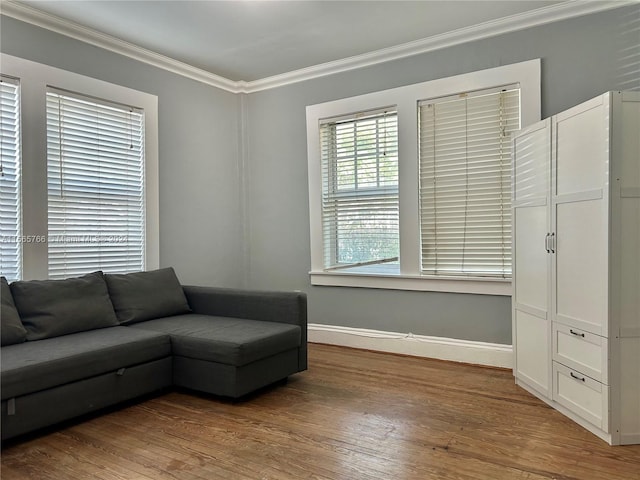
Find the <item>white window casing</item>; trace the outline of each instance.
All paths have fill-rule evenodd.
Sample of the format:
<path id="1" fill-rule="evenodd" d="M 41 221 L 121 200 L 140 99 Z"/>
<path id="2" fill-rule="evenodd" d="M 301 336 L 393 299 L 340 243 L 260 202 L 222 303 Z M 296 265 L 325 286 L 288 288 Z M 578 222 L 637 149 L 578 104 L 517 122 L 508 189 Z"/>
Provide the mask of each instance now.
<path id="1" fill-rule="evenodd" d="M 420 143 L 419 114 L 421 101 L 463 94 L 474 96 L 473 92 L 507 86 L 517 86 L 520 91 L 520 126 L 523 128 L 541 119 L 540 59 L 522 62 L 459 75 L 328 102 L 307 107 L 307 133 L 310 217 L 311 283 L 315 285 L 471 293 L 497 295 L 511 295 L 511 284 L 508 275 L 489 270 L 489 275 L 465 276 L 442 272 L 437 276 L 423 268 L 420 187 Z M 399 251 L 399 263 L 393 267 L 378 265 L 339 269 L 326 269 L 323 236 L 323 192 L 321 124 L 326 120 L 368 111 L 390 105 L 394 106 L 397 113 L 398 133 L 398 181 L 400 246 Z M 508 271 L 508 256 L 505 248 L 505 271 Z"/>
<path id="2" fill-rule="evenodd" d="M 20 86 L 19 80 L 0 75 L 0 232 L 0 274 L 6 277 L 8 281 L 20 280 L 22 273 L 21 184 Z"/>
<path id="3" fill-rule="evenodd" d="M 74 275 L 83 271 L 106 270 L 109 262 L 88 264 L 78 269 L 71 268 L 64 274 L 49 262 L 50 247 L 54 257 L 59 253 L 55 250 L 69 239 L 76 249 L 83 238 L 91 243 L 92 250 L 87 259 L 96 254 L 96 246 L 105 247 L 101 242 L 109 239 L 123 242 L 127 236 L 139 243 L 140 235 L 113 230 L 104 223 L 92 232 L 81 226 L 82 232 L 75 232 L 68 223 L 65 230 L 48 229 L 57 221 L 49 222 L 50 193 L 55 190 L 55 165 L 55 145 L 61 140 L 52 138 L 51 127 L 54 123 L 50 117 L 47 130 L 47 93 L 60 92 L 74 99 L 89 99 L 102 108 L 123 108 L 125 121 L 117 128 L 129 130 L 128 121 L 143 112 L 143 133 L 136 132 L 135 122 L 131 124 L 131 132 L 127 131 L 125 137 L 132 137 L 134 148 L 140 148 L 144 155 L 142 178 L 144 182 L 144 197 L 134 201 L 127 199 L 132 211 L 143 209 L 144 269 L 159 268 L 158 124 L 158 100 L 157 96 L 5 54 L 0 54 L 0 68 L 2 74 L 20 79 L 21 109 L 22 158 L 30 160 L 22 163 L 22 237 L 23 279 L 43 279 Z M 63 191 L 79 178 L 64 176 L 81 163 L 68 156 L 63 142 Z M 104 160 L 99 178 L 108 179 L 107 172 L 119 163 Z M 106 213 L 111 202 L 105 192 L 100 192 L 102 213 Z M 117 175 L 119 187 L 132 181 L 133 176 L 141 174 L 130 171 L 128 179 Z M 96 171 L 93 165 L 84 172 L 94 179 Z M 63 206 L 58 200 L 51 202 L 52 212 Z M 125 148 L 117 154 L 127 156 L 132 153 Z M 52 155 L 50 165 L 48 159 L 48 141 Z M 85 161 L 93 162 L 85 151 Z M 66 209 L 76 208 L 69 202 Z M 118 253 L 121 257 L 116 263 L 121 262 L 125 255 Z M 78 193 L 69 191 L 69 198 Z M 87 225 L 98 221 L 96 216 Z M 86 209 L 92 214 L 97 214 L 95 210 Z M 51 232 L 52 242 L 48 242 Z M 86 182 L 87 178 L 78 183 Z"/>

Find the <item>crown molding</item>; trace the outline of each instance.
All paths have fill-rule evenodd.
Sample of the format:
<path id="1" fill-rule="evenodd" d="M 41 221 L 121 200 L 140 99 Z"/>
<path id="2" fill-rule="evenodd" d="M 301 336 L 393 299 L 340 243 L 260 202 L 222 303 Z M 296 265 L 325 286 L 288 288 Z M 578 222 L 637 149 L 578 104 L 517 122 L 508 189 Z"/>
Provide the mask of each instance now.
<path id="1" fill-rule="evenodd" d="M 1 0 L 0 7 L 0 14 L 8 16 L 16 19 L 119 54 L 139 61 L 230 92 L 238 93 L 238 87 L 236 82 L 136 45 L 112 36 L 42 11 L 24 4 L 8 0 Z"/>
<path id="2" fill-rule="evenodd" d="M 552 5 L 520 14 L 514 15 L 415 41 L 347 58 L 289 72 L 249 82 L 244 85 L 244 93 L 251 93 L 357 69 L 404 58 L 498 35 L 580 16 L 596 13 L 637 3 L 637 0 L 608 0 L 604 1 L 578 0 L 571 0 L 560 4 Z"/>
<path id="3" fill-rule="evenodd" d="M 637 3 L 637 0 L 605 0 L 601 1 L 581 0 L 572 0 L 552 5 L 415 41 L 335 61 L 325 63 L 253 81 L 234 81 L 190 65 L 65 19 L 44 12 L 24 4 L 10 0 L 0 0 L 0 14 L 8 16 L 128 57 L 209 85 L 234 93 L 252 93 L 383 63 L 511 32 L 580 16 L 596 13 Z"/>

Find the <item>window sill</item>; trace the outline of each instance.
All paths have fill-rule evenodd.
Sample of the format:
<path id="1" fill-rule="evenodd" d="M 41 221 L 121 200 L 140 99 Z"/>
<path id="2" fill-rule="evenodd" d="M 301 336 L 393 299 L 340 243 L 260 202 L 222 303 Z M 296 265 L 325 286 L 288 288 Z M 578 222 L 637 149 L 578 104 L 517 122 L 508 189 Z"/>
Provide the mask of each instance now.
<path id="1" fill-rule="evenodd" d="M 424 276 L 416 276 L 396 274 L 337 272 L 313 271 L 309 273 L 312 286 L 328 286 L 385 289 L 415 291 L 426 291 L 507 296 L 512 295 L 511 281 L 503 279 L 481 278 L 434 277 Z"/>

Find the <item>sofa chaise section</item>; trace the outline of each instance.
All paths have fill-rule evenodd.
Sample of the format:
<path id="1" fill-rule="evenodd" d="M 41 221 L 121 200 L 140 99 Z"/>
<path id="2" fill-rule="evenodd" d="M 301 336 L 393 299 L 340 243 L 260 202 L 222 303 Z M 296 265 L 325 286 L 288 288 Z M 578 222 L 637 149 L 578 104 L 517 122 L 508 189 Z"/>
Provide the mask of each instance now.
<path id="1" fill-rule="evenodd" d="M 129 328 L 142 329 L 168 334 L 171 339 L 173 359 L 173 385 L 214 394 L 237 398 L 264 386 L 285 378 L 298 371 L 298 357 L 301 344 L 301 326 L 284 323 L 197 314 L 187 314 L 138 323 Z"/>
<path id="2" fill-rule="evenodd" d="M 148 329 L 168 334 L 171 338 L 173 359 L 173 379 L 175 385 L 212 394 L 237 398 L 307 368 L 306 331 L 307 325 L 306 296 L 299 292 L 276 292 L 189 286 L 181 286 L 172 268 L 154 271 L 125 274 L 105 274 L 111 300 L 119 322 L 132 328 Z"/>
<path id="3" fill-rule="evenodd" d="M 297 371 L 301 372 L 307 369 L 307 298 L 304 293 L 297 291 L 290 292 L 250 290 L 194 286 L 184 286 L 183 289 L 193 313 L 216 316 L 246 319 L 287 324 L 300 327 L 300 345 L 297 352 Z"/>

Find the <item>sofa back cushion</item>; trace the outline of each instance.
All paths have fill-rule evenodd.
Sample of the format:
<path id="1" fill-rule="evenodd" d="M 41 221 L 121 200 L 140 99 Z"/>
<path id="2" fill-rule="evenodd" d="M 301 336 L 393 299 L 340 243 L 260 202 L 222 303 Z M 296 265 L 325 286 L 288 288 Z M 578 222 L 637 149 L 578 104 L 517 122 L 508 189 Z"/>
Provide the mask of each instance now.
<path id="1" fill-rule="evenodd" d="M 0 326 L 1 346 L 10 345 L 26 341 L 27 332 L 22 323 L 14 302 L 9 285 L 5 277 L 0 277 Z"/>
<path id="2" fill-rule="evenodd" d="M 113 305 L 119 322 L 125 325 L 152 319 L 187 313 L 191 311 L 185 295 L 172 267 L 157 270 L 124 274 L 106 274 L 105 277 Z"/>
<path id="3" fill-rule="evenodd" d="M 10 287 L 16 306 L 27 332 L 27 340 L 38 340 L 72 333 L 119 325 L 110 299 L 102 272 L 95 272 L 80 277 L 58 280 L 38 280 L 13 282 Z"/>

